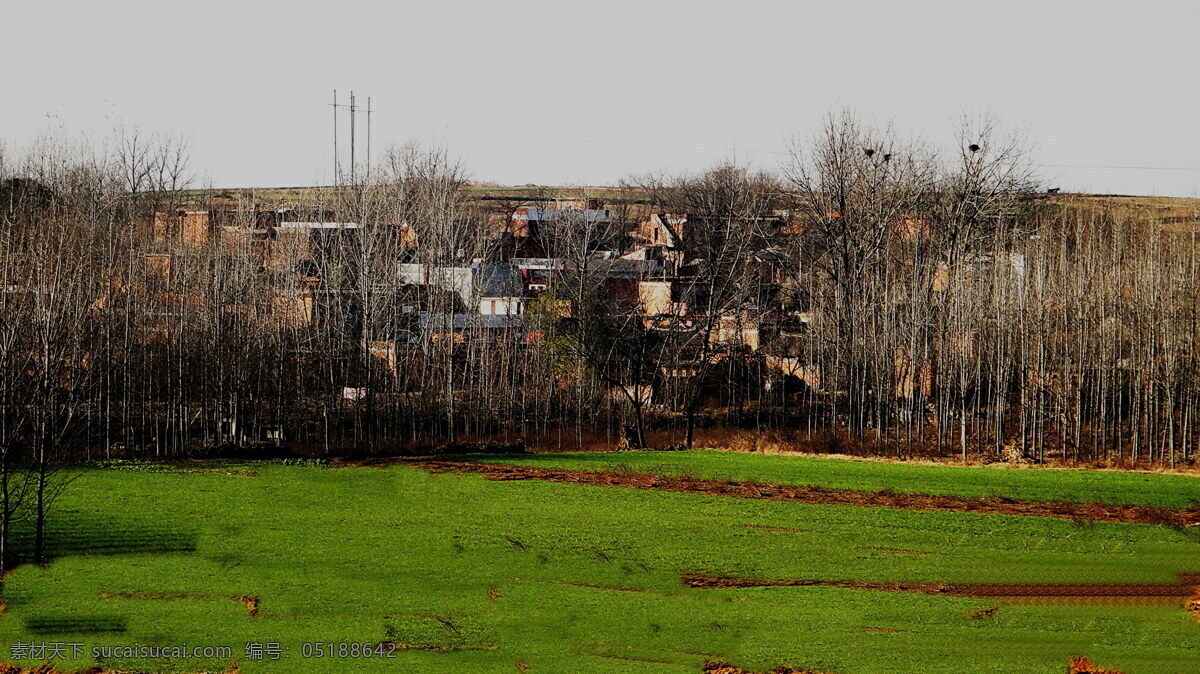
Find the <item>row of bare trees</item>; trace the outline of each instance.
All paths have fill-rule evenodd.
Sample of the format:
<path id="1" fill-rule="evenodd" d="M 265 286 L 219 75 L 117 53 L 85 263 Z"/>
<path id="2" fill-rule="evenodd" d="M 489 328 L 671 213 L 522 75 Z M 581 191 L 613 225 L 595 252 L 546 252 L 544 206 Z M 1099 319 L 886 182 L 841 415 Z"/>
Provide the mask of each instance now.
<path id="1" fill-rule="evenodd" d="M 842 113 L 793 147 L 784 169 L 772 173 L 729 163 L 695 175 L 638 177 L 615 192 L 570 191 L 622 204 L 611 221 L 565 209 L 538 233 L 542 254 L 557 264 L 544 295 L 528 299 L 523 316 L 479 316 L 480 274 L 512 253 L 488 228 L 488 205 L 472 190 L 465 169 L 441 150 L 404 147 L 388 153 L 367 182 L 311 192 L 293 206 L 330 225 L 301 232 L 261 222 L 280 205 L 248 192 L 191 194 L 185 142 L 126 131 L 105 151 L 62 140 L 45 140 L 0 163 L 3 250 L 0 255 L 0 546 L 13 519 L 27 516 L 40 529 L 63 462 L 136 456 L 172 457 L 279 444 L 307 454 L 410 451 L 470 440 L 524 442 L 545 447 L 703 445 L 721 428 L 776 436 L 799 447 L 855 447 L 893 455 L 996 456 L 1178 465 L 1194 461 L 1200 378 L 1191 358 L 1197 339 L 1196 229 L 1035 194 L 1020 140 L 1006 139 L 989 121 L 964 123 L 950 155 Z M 636 226 L 656 212 L 679 224 L 670 271 L 630 278 L 615 259 L 634 250 Z M 220 197 L 224 216 L 202 241 L 155 230 L 153 214 L 203 210 Z M 666 300 L 651 312 L 641 281 L 666 283 Z"/>
<path id="2" fill-rule="evenodd" d="M 1178 464 L 1193 461 L 1198 375 L 1194 362 L 1197 311 L 1196 214 L 1172 222 L 1077 202 L 1049 202 L 1035 195 L 1020 139 L 1004 139 L 990 121 L 966 121 L 959 132 L 959 152 L 947 160 L 840 115 L 832 117 L 814 141 L 796 151 L 784 185 L 811 227 L 790 243 L 790 279 L 812 309 L 812 327 L 798 340 L 780 342 L 808 376 L 806 424 L 869 440 L 881 451 L 997 456 Z"/>

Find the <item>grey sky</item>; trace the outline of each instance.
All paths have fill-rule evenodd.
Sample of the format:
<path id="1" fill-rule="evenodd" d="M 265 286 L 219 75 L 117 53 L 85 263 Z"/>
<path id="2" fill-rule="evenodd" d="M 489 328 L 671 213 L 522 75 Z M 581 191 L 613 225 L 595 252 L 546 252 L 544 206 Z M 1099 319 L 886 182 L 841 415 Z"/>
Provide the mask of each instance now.
<path id="1" fill-rule="evenodd" d="M 933 140 L 945 140 L 961 110 L 991 110 L 1012 127 L 1027 129 L 1047 184 L 1089 191 L 1200 196 L 1200 39 L 1200 3 L 1187 1 L 989 2 L 685 2 L 274 3 L 216 0 L 204 2 L 11 2 L 0 12 L 0 53 L 6 66 L 0 98 L 0 138 L 18 146 L 52 123 L 102 136 L 119 121 L 183 134 L 192 140 L 194 164 L 217 186 L 308 185 L 328 180 L 332 169 L 330 91 L 373 97 L 375 150 L 411 139 L 446 143 L 477 179 L 520 184 L 610 183 L 630 173 L 701 168 L 731 154 L 764 166 L 777 166 L 789 135 L 810 133 L 827 109 L 845 106 Z"/>

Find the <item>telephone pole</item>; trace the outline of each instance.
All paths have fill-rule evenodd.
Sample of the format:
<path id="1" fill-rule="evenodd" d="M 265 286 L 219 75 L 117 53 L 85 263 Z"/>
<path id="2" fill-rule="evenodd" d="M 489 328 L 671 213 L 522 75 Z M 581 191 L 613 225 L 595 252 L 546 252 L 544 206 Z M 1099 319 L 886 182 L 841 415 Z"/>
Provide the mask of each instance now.
<path id="1" fill-rule="evenodd" d="M 355 183 L 356 173 L 356 164 L 355 131 L 357 107 L 355 101 L 355 93 L 351 90 L 350 97 L 350 177 L 351 183 Z"/>
<path id="2" fill-rule="evenodd" d="M 355 92 L 351 90 L 349 104 L 338 104 L 337 99 L 337 91 L 334 89 L 332 103 L 334 122 L 334 184 L 341 185 L 342 177 L 338 141 L 338 108 L 348 108 L 350 117 L 350 146 L 349 150 L 350 182 L 355 182 L 357 175 L 356 160 L 357 156 L 356 145 L 356 121 L 358 109 Z M 367 112 L 367 144 L 366 155 L 367 167 L 369 175 L 371 156 L 372 108 L 370 96 L 368 97 Z"/>
<path id="3" fill-rule="evenodd" d="M 337 92 L 335 88 L 333 91 L 333 102 L 331 106 L 333 110 L 333 153 L 334 169 L 333 180 L 335 185 L 340 184 L 340 164 L 338 152 L 338 141 L 337 137 L 338 133 L 337 114 L 338 105 L 337 102 Z"/>

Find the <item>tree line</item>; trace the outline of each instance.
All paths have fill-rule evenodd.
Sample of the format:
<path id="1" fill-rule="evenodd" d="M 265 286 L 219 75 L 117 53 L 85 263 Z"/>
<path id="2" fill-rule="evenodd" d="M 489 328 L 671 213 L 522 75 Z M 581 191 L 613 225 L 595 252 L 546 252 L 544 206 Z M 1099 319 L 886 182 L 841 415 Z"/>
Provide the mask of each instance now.
<path id="1" fill-rule="evenodd" d="M 171 458 L 285 449 L 308 455 L 415 452 L 475 442 L 547 448 L 701 446 L 734 438 L 761 446 L 913 456 L 1089 461 L 1178 466 L 1194 462 L 1199 381 L 1191 356 L 1197 340 L 1196 223 L 1163 223 L 1113 208 L 1049 196 L 1037 187 L 1022 144 L 988 120 L 964 120 L 950 153 L 842 112 L 796 141 L 778 170 L 760 170 L 728 161 L 695 175 L 637 175 L 613 189 L 560 188 L 554 196 L 606 199 L 613 217 L 594 221 L 584 209 L 563 209 L 529 241 L 495 235 L 496 210 L 541 202 L 542 194 L 502 204 L 478 198 L 465 167 L 441 150 L 409 146 L 390 150 L 359 182 L 304 194 L 288 204 L 306 220 L 356 225 L 297 232 L 262 221 L 281 207 L 271 195 L 193 189 L 187 144 L 179 139 L 126 130 L 104 147 L 53 136 L 0 156 L 0 283 L 0 531 L 30 503 L 36 521 L 63 463 L 129 457 Z M 519 317 L 486 320 L 450 279 L 450 271 L 503 262 L 532 249 L 555 265 Z M 203 242 L 155 229 L 179 212 L 207 211 L 221 199 L 220 216 Z M 653 214 L 676 225 L 674 245 L 650 247 L 636 233 Z M 403 264 L 418 264 L 443 281 L 415 282 Z M 651 281 L 662 287 L 662 302 L 648 308 Z M 640 249 L 649 250 L 641 267 L 624 262 Z"/>

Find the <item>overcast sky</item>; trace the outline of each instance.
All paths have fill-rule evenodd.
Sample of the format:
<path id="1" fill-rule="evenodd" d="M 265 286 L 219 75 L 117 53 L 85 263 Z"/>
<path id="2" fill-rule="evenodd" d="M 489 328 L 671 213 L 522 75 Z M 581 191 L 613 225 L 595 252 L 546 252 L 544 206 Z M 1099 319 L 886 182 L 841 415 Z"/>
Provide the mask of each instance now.
<path id="1" fill-rule="evenodd" d="M 1097 192 L 1200 196 L 1200 1 L 1056 1 L 696 2 L 403 2 L 109 1 L 63 2 L 6 2 L 0 16 L 0 140 L 18 147 L 51 125 L 102 137 L 120 122 L 182 134 L 192 141 L 194 167 L 214 186 L 304 185 L 328 182 L 332 172 L 331 91 L 372 99 L 374 151 L 413 139 L 444 144 L 465 162 L 474 178 L 510 184 L 607 184 L 634 172 L 699 169 L 730 156 L 767 167 L 778 166 L 789 136 L 809 136 L 827 110 L 846 107 L 915 135 L 944 143 L 961 111 L 991 110 L 1013 129 L 1027 131 L 1046 186 Z"/>

